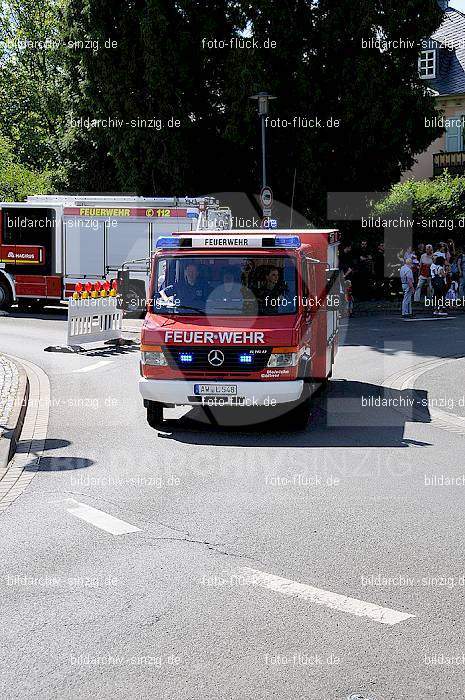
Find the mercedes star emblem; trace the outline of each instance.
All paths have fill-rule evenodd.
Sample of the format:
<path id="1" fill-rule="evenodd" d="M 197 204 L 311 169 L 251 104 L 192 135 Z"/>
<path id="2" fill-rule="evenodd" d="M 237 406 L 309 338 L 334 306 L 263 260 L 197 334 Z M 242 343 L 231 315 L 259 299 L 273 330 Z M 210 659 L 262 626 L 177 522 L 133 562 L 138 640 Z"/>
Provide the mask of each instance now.
<path id="1" fill-rule="evenodd" d="M 223 363 L 225 358 L 223 353 L 219 350 L 211 350 L 208 355 L 208 360 L 211 365 L 217 367 L 221 366 Z"/>

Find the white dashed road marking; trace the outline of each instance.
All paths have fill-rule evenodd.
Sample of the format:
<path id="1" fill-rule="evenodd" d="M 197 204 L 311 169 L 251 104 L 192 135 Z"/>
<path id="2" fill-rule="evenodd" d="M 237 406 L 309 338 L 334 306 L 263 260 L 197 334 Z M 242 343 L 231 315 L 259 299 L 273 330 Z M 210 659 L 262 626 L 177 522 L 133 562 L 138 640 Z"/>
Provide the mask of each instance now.
<path id="1" fill-rule="evenodd" d="M 78 369 L 73 370 L 74 373 L 84 372 L 88 372 L 102 367 L 109 364 L 113 364 L 111 360 L 102 360 L 86 367 Z"/>
<path id="2" fill-rule="evenodd" d="M 66 499 L 67 511 L 73 515 L 93 525 L 114 535 L 118 535 L 141 531 L 140 528 L 114 517 L 102 511 L 72 499 Z"/>
<path id="3" fill-rule="evenodd" d="M 388 625 L 394 625 L 416 616 L 371 603 L 314 587 L 247 567 L 243 567 L 240 571 L 250 585 L 256 585 L 284 595 L 303 599 L 315 604 L 322 605 L 329 608 L 361 617 L 367 617 L 376 622 Z"/>

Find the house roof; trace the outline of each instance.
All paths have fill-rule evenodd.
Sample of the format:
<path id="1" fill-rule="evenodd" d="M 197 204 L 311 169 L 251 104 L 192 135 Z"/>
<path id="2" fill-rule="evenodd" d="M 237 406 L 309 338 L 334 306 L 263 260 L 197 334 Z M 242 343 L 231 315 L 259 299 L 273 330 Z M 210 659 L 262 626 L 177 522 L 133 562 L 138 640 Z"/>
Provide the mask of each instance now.
<path id="1" fill-rule="evenodd" d="M 444 19 L 441 25 L 431 38 L 448 48 L 454 45 L 454 51 L 450 51 L 450 63 L 447 70 L 435 79 L 428 81 L 429 86 L 441 95 L 446 95 L 458 93 L 465 93 L 465 14 L 449 6 L 445 11 Z"/>

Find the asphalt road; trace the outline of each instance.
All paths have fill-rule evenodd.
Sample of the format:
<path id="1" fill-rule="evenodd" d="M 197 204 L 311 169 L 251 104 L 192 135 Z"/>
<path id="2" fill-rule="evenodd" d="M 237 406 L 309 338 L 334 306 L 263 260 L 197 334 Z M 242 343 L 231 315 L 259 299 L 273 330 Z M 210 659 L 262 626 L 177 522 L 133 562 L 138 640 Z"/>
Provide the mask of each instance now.
<path id="1" fill-rule="evenodd" d="M 38 472 L 23 495 L 0 516 L 1 698 L 111 698 L 216 699 L 344 700 L 354 693 L 371 700 L 458 698 L 465 696 L 464 590 L 465 586 L 463 495 L 465 432 L 446 430 L 428 416 L 429 400 L 440 395 L 460 397 L 465 373 L 464 361 L 446 362 L 449 355 L 465 356 L 464 317 L 412 322 L 380 317 L 353 319 L 343 329 L 341 346 L 329 392 L 316 403 L 313 423 L 304 434 L 281 433 L 256 426 L 224 429 L 207 424 L 201 415 L 172 409 L 161 434 L 148 427 L 137 387 L 138 351 L 93 351 L 84 356 L 43 352 L 46 346 L 64 344 L 65 318 L 57 312 L 46 316 L 4 316 L 0 318 L 0 350 L 40 365 L 50 377 L 52 394 L 47 449 Z M 415 378 L 413 391 L 396 389 L 395 380 L 439 360 L 438 368 Z M 382 400 L 403 399 L 404 407 L 375 405 Z M 421 413 L 408 408 L 408 398 L 423 404 Z M 440 485 L 440 476 L 457 479 L 455 485 Z"/>

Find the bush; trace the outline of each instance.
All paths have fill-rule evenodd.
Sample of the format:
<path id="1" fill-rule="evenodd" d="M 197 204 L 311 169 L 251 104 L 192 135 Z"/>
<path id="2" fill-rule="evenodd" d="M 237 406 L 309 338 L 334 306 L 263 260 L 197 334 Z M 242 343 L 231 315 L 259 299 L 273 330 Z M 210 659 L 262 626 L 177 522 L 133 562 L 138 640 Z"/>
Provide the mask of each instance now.
<path id="1" fill-rule="evenodd" d="M 393 186 L 388 196 L 374 206 L 374 216 L 379 216 L 385 219 L 391 219 L 401 216 L 407 216 L 415 220 L 414 230 L 424 229 L 420 222 L 425 219 L 432 220 L 446 219 L 450 221 L 457 221 L 465 217 L 465 177 L 452 177 L 447 171 L 442 175 L 432 180 L 414 181 L 410 180 Z"/>

